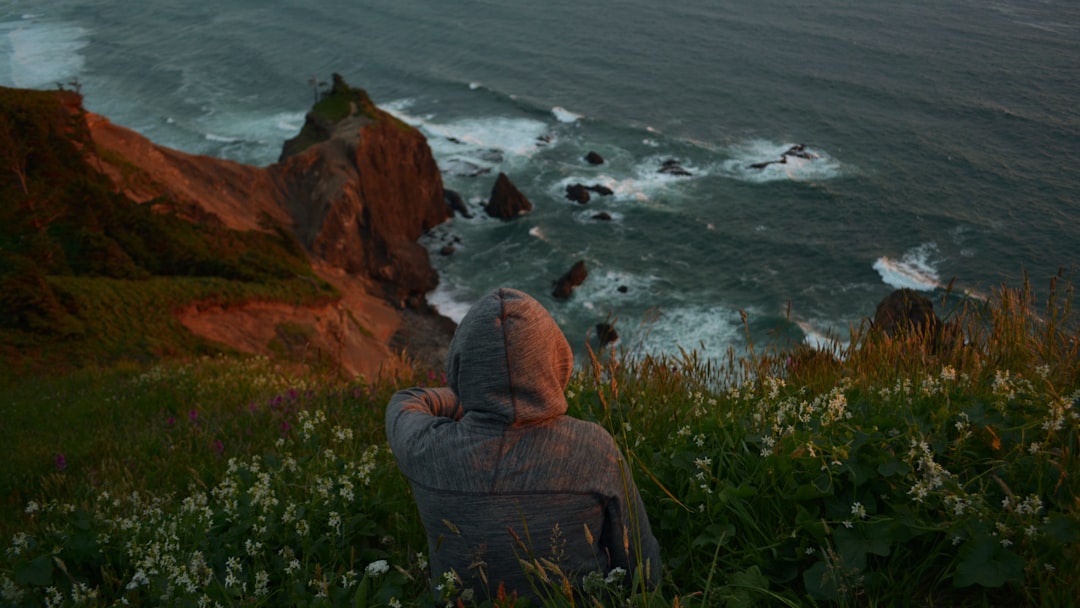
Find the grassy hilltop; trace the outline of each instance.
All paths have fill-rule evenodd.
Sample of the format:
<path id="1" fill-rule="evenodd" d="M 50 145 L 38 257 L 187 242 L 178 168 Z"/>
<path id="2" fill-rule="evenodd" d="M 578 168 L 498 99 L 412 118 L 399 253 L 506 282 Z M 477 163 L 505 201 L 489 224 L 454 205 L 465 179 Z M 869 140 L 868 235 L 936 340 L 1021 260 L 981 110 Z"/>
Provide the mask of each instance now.
<path id="1" fill-rule="evenodd" d="M 1080 361 L 1067 290 L 1054 288 L 1048 301 L 1035 303 L 1028 289 L 1002 290 L 988 303 L 970 302 L 947 316 L 964 330 L 965 342 L 930 349 L 921 335 L 890 338 L 862 331 L 839 358 L 767 350 L 751 358 L 717 363 L 692 354 L 664 359 L 605 352 L 576 373 L 567 392 L 572 414 L 605 424 L 628 455 L 662 551 L 666 576 L 658 590 L 613 588 L 600 572 L 585 578 L 589 602 L 646 606 L 1072 606 L 1080 574 L 1080 457 Z M 386 447 L 382 419 L 385 402 L 398 386 L 441 383 L 439 373 L 422 370 L 369 382 L 296 374 L 262 358 L 209 357 L 143 367 L 134 366 L 16 384 L 0 400 L 0 419 L 9 457 L 0 466 L 0 495 L 6 496 L 0 526 L 6 545 L 0 564 L 0 597 L 12 605 L 438 606 L 427 589 L 426 541 L 407 486 Z M 557 538 L 549 531 L 532 531 L 532 552 L 521 557 L 553 605 L 565 605 L 563 574 L 549 553 Z M 509 605 L 513 598 L 473 598 L 464 605 Z M 443 578 L 443 593 L 453 592 L 451 573 Z"/>
<path id="2" fill-rule="evenodd" d="M 212 221 L 192 222 L 190 216 L 199 212 L 165 198 L 138 205 L 115 191 L 111 181 L 94 166 L 99 153 L 82 118 L 81 96 L 72 91 L 31 91 L 0 88 L 0 382 L 31 373 L 127 360 L 152 361 L 162 357 L 218 353 L 223 347 L 196 337 L 182 327 L 172 311 L 195 304 L 231 305 L 253 300 L 273 300 L 296 304 L 318 302 L 336 297 L 335 288 L 316 277 L 303 250 L 292 234 L 267 218 L 261 231 L 236 231 Z"/>
<path id="3" fill-rule="evenodd" d="M 269 220 L 254 232 L 188 221 L 198 212 L 166 199 L 138 205 L 119 195 L 94 166 L 94 144 L 83 128 L 79 95 L 0 90 L 0 494 L 0 606 L 444 606 L 457 585 L 453 573 L 441 573 L 441 599 L 428 591 L 427 543 L 408 488 L 386 447 L 382 412 L 393 390 L 415 384 L 442 384 L 440 371 L 407 366 L 392 376 L 346 379 L 321 367 L 240 355 L 185 331 L 171 311 L 195 304 L 232 305 L 260 299 L 299 304 L 335 299 L 335 289 L 316 276 L 296 238 Z M 937 342 L 908 330 L 892 338 L 860 327 L 844 352 L 820 353 L 760 346 L 747 357 L 714 359 L 692 352 L 666 359 L 606 350 L 576 372 L 566 394 L 573 415 L 603 423 L 626 453 L 663 553 L 665 579 L 657 590 L 616 588 L 605 571 L 584 577 L 584 603 L 616 606 L 1073 606 L 1080 571 L 1080 344 L 1070 287 L 1056 277 L 1037 300 L 1028 285 L 1002 289 L 986 302 L 966 301 L 942 312 L 961 339 Z M 552 606 L 567 605 L 566 578 L 551 550 L 568 531 L 534 531 L 522 561 Z M 511 605 L 513 597 L 471 597 L 459 605 Z M 320 108 L 331 116 L 339 110 L 332 99 Z"/>

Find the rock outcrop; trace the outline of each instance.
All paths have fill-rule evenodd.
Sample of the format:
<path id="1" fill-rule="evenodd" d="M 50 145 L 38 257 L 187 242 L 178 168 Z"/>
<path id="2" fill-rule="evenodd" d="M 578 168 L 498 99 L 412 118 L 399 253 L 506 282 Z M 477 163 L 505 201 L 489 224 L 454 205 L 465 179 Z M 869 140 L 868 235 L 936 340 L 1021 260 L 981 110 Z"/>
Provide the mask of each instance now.
<path id="1" fill-rule="evenodd" d="M 490 216 L 504 220 L 508 220 L 531 211 L 533 207 L 532 203 L 523 195 L 504 173 L 500 172 L 494 185 L 485 210 Z"/>
<path id="2" fill-rule="evenodd" d="M 933 304 L 929 298 L 912 289 L 896 289 L 883 299 L 877 306 L 872 325 L 873 330 L 892 338 L 914 337 L 933 352 L 938 352 L 964 345 L 964 337 L 960 328 L 957 324 L 942 321 L 934 311 Z"/>
<path id="3" fill-rule="evenodd" d="M 925 296 L 914 290 L 905 288 L 893 291 L 878 304 L 873 321 L 873 328 L 893 338 L 902 333 L 911 332 L 919 335 L 936 332 L 940 325 L 940 321 L 934 311 L 932 302 Z"/>
<path id="4" fill-rule="evenodd" d="M 583 283 L 588 275 L 587 269 L 583 260 L 579 260 L 563 275 L 555 281 L 552 296 L 558 299 L 565 299 L 569 298 L 575 288 Z"/>
<path id="5" fill-rule="evenodd" d="M 372 300 L 382 301 L 398 309 L 409 306 L 426 311 L 425 293 L 435 288 L 438 278 L 425 249 L 416 242 L 424 232 L 451 217 L 439 171 L 423 134 L 377 108 L 362 90 L 351 88 L 335 74 L 333 88 L 311 109 L 300 134 L 285 144 L 279 162 L 263 168 L 202 156 L 192 155 L 156 145 L 134 132 L 88 112 L 87 123 L 98 151 L 94 162 L 127 197 L 138 202 L 167 199 L 180 215 L 197 222 L 218 222 L 236 230 L 265 230 L 274 224 L 291 229 L 325 276 L 358 306 L 372 308 Z M 382 326 L 374 333 L 384 352 L 373 357 L 388 358 L 390 337 L 402 320 L 381 310 L 370 315 Z M 227 333 L 216 330 L 215 339 L 228 343 Z"/>
<path id="6" fill-rule="evenodd" d="M 619 335 L 613 324 L 602 322 L 596 324 L 595 328 L 598 342 L 600 347 L 602 348 L 619 340 Z"/>

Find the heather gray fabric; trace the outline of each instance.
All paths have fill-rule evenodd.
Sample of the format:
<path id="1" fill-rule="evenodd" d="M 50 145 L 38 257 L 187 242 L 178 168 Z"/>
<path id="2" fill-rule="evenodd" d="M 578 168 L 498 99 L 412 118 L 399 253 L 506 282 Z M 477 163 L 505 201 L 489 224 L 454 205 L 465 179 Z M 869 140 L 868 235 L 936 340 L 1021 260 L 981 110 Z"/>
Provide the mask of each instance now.
<path id="1" fill-rule="evenodd" d="M 518 559 L 543 558 L 557 564 L 577 582 L 590 570 L 607 574 L 617 566 L 632 574 L 639 555 L 647 566 L 646 579 L 655 585 L 660 573 L 659 551 L 640 498 L 623 459 L 610 434 L 598 425 L 567 416 L 564 392 L 573 368 L 572 352 L 559 327 L 540 303 L 520 291 L 504 288 L 491 291 L 473 306 L 460 324 L 449 347 L 447 371 L 450 388 L 411 388 L 394 394 L 385 413 L 388 438 L 399 465 L 410 482 L 428 538 L 433 587 L 452 569 L 473 589 L 479 602 L 494 596 L 501 581 L 507 591 L 537 600 Z"/>

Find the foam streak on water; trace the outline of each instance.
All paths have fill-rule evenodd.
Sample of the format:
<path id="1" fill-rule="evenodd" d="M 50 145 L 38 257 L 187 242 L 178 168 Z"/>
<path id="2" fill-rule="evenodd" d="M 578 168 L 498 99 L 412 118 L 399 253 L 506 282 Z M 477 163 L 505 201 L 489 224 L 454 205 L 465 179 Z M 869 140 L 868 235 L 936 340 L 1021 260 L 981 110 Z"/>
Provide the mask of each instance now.
<path id="1" fill-rule="evenodd" d="M 624 346 L 647 324 L 645 348 L 667 351 L 705 343 L 713 355 L 744 339 L 734 315 L 745 309 L 753 338 L 822 344 L 836 327 L 838 342 L 895 287 L 936 291 L 955 278 L 957 291 L 973 293 L 1080 264 L 1080 176 L 1073 165 L 1080 156 L 1080 80 L 1075 75 L 1080 48 L 1080 3 L 1070 0 L 910 3 L 777 0 L 686 0 L 674 8 L 626 1 L 596 22 L 597 4 L 569 0 L 477 6 L 473 1 L 309 4 L 301 10 L 281 0 L 221 4 L 144 0 L 136 12 L 128 0 L 8 0 L 0 6 L 0 85 L 50 89 L 78 78 L 88 108 L 173 148 L 261 165 L 273 161 L 302 124 L 320 82 L 336 72 L 426 135 L 447 187 L 460 193 L 475 217 L 457 217 L 425 238 L 442 281 L 430 300 L 453 319 L 490 288 L 505 284 L 531 292 L 552 310 L 576 350 L 596 322 L 618 317 Z M 534 205 L 534 212 L 506 223 L 481 211 L 498 172 L 505 172 Z M 569 300 L 551 299 L 551 282 L 581 259 L 591 275 Z M 609 188 L 583 205 L 566 199 L 566 188 L 576 184 Z M 583 160 L 591 150 L 605 158 L 599 166 Z M 469 26 L 482 12 L 484 36 Z M 454 255 L 438 254 L 453 243 Z"/>

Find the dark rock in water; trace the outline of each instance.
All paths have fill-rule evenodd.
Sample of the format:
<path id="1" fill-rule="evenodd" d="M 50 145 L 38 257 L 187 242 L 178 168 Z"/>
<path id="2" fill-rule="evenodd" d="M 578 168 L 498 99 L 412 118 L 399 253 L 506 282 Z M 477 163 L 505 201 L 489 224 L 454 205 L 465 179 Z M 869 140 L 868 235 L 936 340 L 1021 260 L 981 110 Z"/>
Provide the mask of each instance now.
<path id="1" fill-rule="evenodd" d="M 627 293 L 629 290 L 627 286 L 623 285 L 622 285 L 617 288 L 618 293 Z"/>
<path id="2" fill-rule="evenodd" d="M 605 186 L 597 184 L 593 184 L 595 185 L 588 186 L 587 189 L 597 194 L 604 196 L 609 196 L 614 194 L 613 190 Z"/>
<path id="3" fill-rule="evenodd" d="M 791 156 L 804 159 L 811 160 L 819 158 L 817 154 L 807 151 L 805 144 L 795 144 L 782 154 L 782 157 L 786 157 Z"/>
<path id="4" fill-rule="evenodd" d="M 934 353 L 945 349 L 964 345 L 964 337 L 958 324 L 942 322 L 934 312 L 931 300 L 911 289 L 896 289 L 878 304 L 872 324 L 872 329 L 892 338 L 916 337 Z"/>
<path id="5" fill-rule="evenodd" d="M 460 158 L 451 158 L 444 161 L 441 168 L 444 173 L 451 175 L 462 177 L 475 177 L 491 173 L 491 168 L 482 166 L 468 160 Z"/>
<path id="6" fill-rule="evenodd" d="M 500 172 L 493 187 L 488 203 L 485 207 L 485 211 L 491 216 L 501 219 L 508 220 L 531 211 L 533 207 L 531 203 L 514 185 L 505 174 Z"/>
<path id="7" fill-rule="evenodd" d="M 593 219 L 605 221 L 610 221 L 613 219 L 611 215 L 606 212 L 600 212 L 593 215 L 592 218 Z"/>
<path id="8" fill-rule="evenodd" d="M 749 165 L 750 168 L 757 169 L 763 169 L 768 166 L 772 164 L 786 164 L 787 158 L 782 156 L 779 160 L 771 161 L 767 161 L 756 163 Z"/>
<path id="9" fill-rule="evenodd" d="M 607 345 L 615 342 L 620 338 L 614 326 L 608 323 L 597 323 L 595 327 L 600 347 L 602 348 Z"/>
<path id="10" fill-rule="evenodd" d="M 459 214 L 466 218 L 471 218 L 472 216 L 460 194 L 454 190 L 444 189 L 444 198 L 451 211 Z"/>
<path id="11" fill-rule="evenodd" d="M 919 335 L 929 332 L 935 332 L 940 325 L 940 321 L 935 313 L 930 299 L 914 290 L 905 288 L 895 290 L 878 304 L 873 321 L 873 327 L 891 337 L 907 332 L 912 332 Z"/>
<path id="12" fill-rule="evenodd" d="M 589 151 L 583 159 L 590 164 L 595 165 L 603 164 L 605 162 L 603 158 L 599 154 L 594 151 Z"/>
<path id="13" fill-rule="evenodd" d="M 439 253 L 444 256 L 449 256 L 456 252 L 456 248 L 452 245 L 447 244 L 440 249 Z"/>
<path id="14" fill-rule="evenodd" d="M 662 162 L 659 172 L 661 173 L 678 176 L 692 176 L 692 173 L 683 168 L 677 159 L 669 159 Z"/>
<path id="15" fill-rule="evenodd" d="M 813 160 L 821 157 L 816 154 L 807 150 L 805 144 L 793 144 L 789 149 L 782 153 L 779 159 L 775 160 L 765 161 L 751 164 L 747 167 L 754 169 L 763 169 L 768 166 L 774 164 L 786 164 L 788 157 L 793 157 L 808 160 Z"/>
<path id="16" fill-rule="evenodd" d="M 482 161 L 496 164 L 503 162 L 504 158 L 503 150 L 492 148 L 479 151 L 478 158 Z"/>
<path id="17" fill-rule="evenodd" d="M 560 299 L 565 299 L 569 298 L 574 288 L 582 284 L 587 277 L 588 273 L 583 260 L 578 260 L 569 271 L 562 276 L 555 282 L 554 289 L 552 293 L 553 297 Z"/>
<path id="18" fill-rule="evenodd" d="M 549 144 L 553 140 L 553 136 L 550 134 L 543 134 L 536 138 L 538 146 L 543 146 Z"/>
<path id="19" fill-rule="evenodd" d="M 566 185 L 566 198 L 584 205 L 589 202 L 590 198 L 589 189 L 585 186 L 581 184 Z"/>

